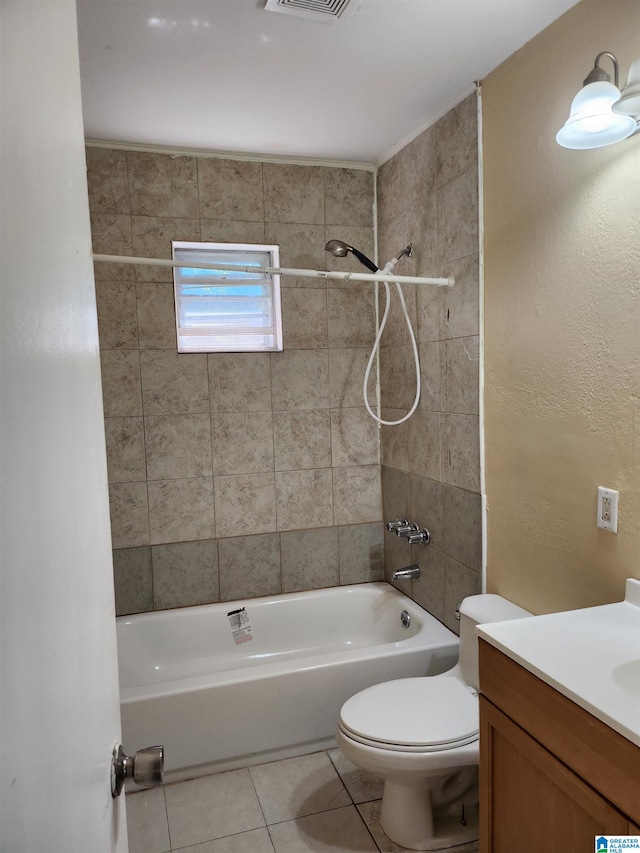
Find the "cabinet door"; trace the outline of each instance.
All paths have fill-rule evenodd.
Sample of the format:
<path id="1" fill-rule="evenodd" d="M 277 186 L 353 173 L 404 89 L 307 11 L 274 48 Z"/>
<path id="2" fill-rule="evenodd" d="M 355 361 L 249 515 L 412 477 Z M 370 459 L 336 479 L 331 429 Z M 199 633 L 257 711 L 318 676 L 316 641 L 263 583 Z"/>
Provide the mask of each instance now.
<path id="1" fill-rule="evenodd" d="M 481 793 L 481 850 L 485 853 L 539 853 L 542 849 L 548 853 L 593 850 L 594 836 L 602 834 L 627 834 L 629 824 L 626 818 L 550 753 L 487 700 L 480 696 L 481 730 L 481 762 L 480 771 Z"/>

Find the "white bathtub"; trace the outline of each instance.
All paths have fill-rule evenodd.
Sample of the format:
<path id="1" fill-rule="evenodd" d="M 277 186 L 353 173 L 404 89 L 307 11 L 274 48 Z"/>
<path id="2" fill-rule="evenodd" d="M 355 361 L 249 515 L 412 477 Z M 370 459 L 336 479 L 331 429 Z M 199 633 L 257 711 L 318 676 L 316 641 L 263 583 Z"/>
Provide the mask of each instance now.
<path id="1" fill-rule="evenodd" d="M 444 672 L 457 662 L 458 638 L 424 610 L 386 583 L 371 583 L 122 617 L 117 620 L 124 750 L 129 754 L 146 745 L 165 745 L 165 780 L 173 781 L 332 747 L 339 709 L 349 696 L 366 687 L 385 680 Z M 237 628 L 238 614 L 230 620 L 228 613 L 244 607 L 250 626 Z M 412 623 L 405 629 L 400 618 L 406 610 Z M 402 712 L 402 699 L 399 695 L 399 716 Z"/>

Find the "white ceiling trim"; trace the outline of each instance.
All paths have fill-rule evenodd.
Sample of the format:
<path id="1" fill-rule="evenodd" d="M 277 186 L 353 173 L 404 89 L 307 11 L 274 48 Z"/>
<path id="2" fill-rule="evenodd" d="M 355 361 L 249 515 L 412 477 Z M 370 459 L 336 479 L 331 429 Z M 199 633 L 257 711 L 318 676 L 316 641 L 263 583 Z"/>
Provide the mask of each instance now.
<path id="1" fill-rule="evenodd" d="M 170 146 L 120 142 L 88 138 L 84 140 L 87 147 L 130 151 L 134 152 L 166 154 L 173 156 L 186 156 L 206 158 L 226 159 L 244 161 L 275 163 L 285 165 L 317 166 L 349 169 L 376 172 L 376 164 L 370 163 L 313 158 L 290 157 L 277 155 L 240 153 L 233 151 L 219 151 L 197 148 L 187 148 Z"/>

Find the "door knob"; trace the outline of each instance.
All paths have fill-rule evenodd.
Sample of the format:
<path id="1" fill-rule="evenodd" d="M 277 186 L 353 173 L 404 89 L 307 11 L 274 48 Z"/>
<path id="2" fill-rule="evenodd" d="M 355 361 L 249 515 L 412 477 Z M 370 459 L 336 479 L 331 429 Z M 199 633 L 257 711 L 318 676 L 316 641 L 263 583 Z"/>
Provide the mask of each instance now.
<path id="1" fill-rule="evenodd" d="M 164 749 L 161 745 L 144 748 L 139 750 L 132 756 L 127 756 L 124 752 L 121 744 L 116 744 L 113 751 L 112 762 L 111 782 L 112 796 L 117 797 L 121 792 L 126 778 L 132 778 L 136 784 L 143 786 L 152 786 L 162 784 L 162 776 L 164 765 Z"/>

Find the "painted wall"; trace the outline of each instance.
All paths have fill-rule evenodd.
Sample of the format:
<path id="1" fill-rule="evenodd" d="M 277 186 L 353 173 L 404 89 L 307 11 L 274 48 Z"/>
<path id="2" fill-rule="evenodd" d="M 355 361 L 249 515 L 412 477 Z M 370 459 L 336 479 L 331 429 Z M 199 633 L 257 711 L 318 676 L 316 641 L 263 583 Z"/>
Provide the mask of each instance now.
<path id="1" fill-rule="evenodd" d="M 0 370 L 2 516 L 0 622 L 0 742 L 2 746 L 2 773 L 0 777 L 0 850 L 4 853 L 128 851 L 124 799 L 112 800 L 110 779 L 112 746 L 120 739 L 120 715 L 107 488 L 95 299 L 85 168 L 75 1 L 3 1 L 0 6 L 1 146 L 0 174 L 2 217 L 0 260 L 1 299 Z"/>
<path id="2" fill-rule="evenodd" d="M 483 83 L 484 147 L 486 429 L 486 477 L 488 501 L 488 590 L 498 592 L 537 613 L 594 605 L 623 598 L 625 577 L 640 577 L 640 136 L 601 150 L 570 151 L 557 146 L 554 135 L 567 118 L 571 101 L 600 51 L 611 50 L 620 61 L 623 86 L 631 61 L 640 55 L 640 5 L 634 0 L 584 0 L 494 71 Z M 609 486 L 620 491 L 618 535 L 595 528 L 597 485 Z"/>
<path id="3" fill-rule="evenodd" d="M 421 567 L 421 579 L 401 582 L 397 585 L 453 630 L 459 630 L 454 610 L 461 598 L 481 591 L 481 511 L 479 433 L 479 299 L 477 103 L 473 94 L 380 167 L 378 178 L 380 260 L 381 264 L 410 242 L 414 244 L 414 257 L 400 260 L 397 272 L 408 275 L 455 276 L 457 282 L 452 290 L 404 287 L 409 310 L 417 330 L 423 390 L 417 412 L 401 426 L 384 426 L 382 433 L 384 520 L 406 517 L 431 531 L 432 544 L 408 546 L 406 540 L 385 532 L 385 572 L 388 580 L 394 570 L 415 562 Z M 398 300 L 394 301 L 381 352 L 381 398 L 384 420 L 398 420 L 411 408 L 415 395 L 415 363 Z"/>
<path id="4" fill-rule="evenodd" d="M 282 277 L 284 352 L 259 354 L 177 354 L 171 271 L 167 269 L 99 264 L 96 273 L 117 608 L 121 614 L 380 579 L 383 571 L 378 431 L 362 404 L 361 383 L 374 329 L 372 286 Z M 172 240 L 259 242 L 278 243 L 283 267 L 358 269 L 353 259 L 333 259 L 323 251 L 326 240 L 339 236 L 373 255 L 373 174 L 368 171 L 142 153 L 94 148 L 87 149 L 94 252 L 170 258 Z"/>

